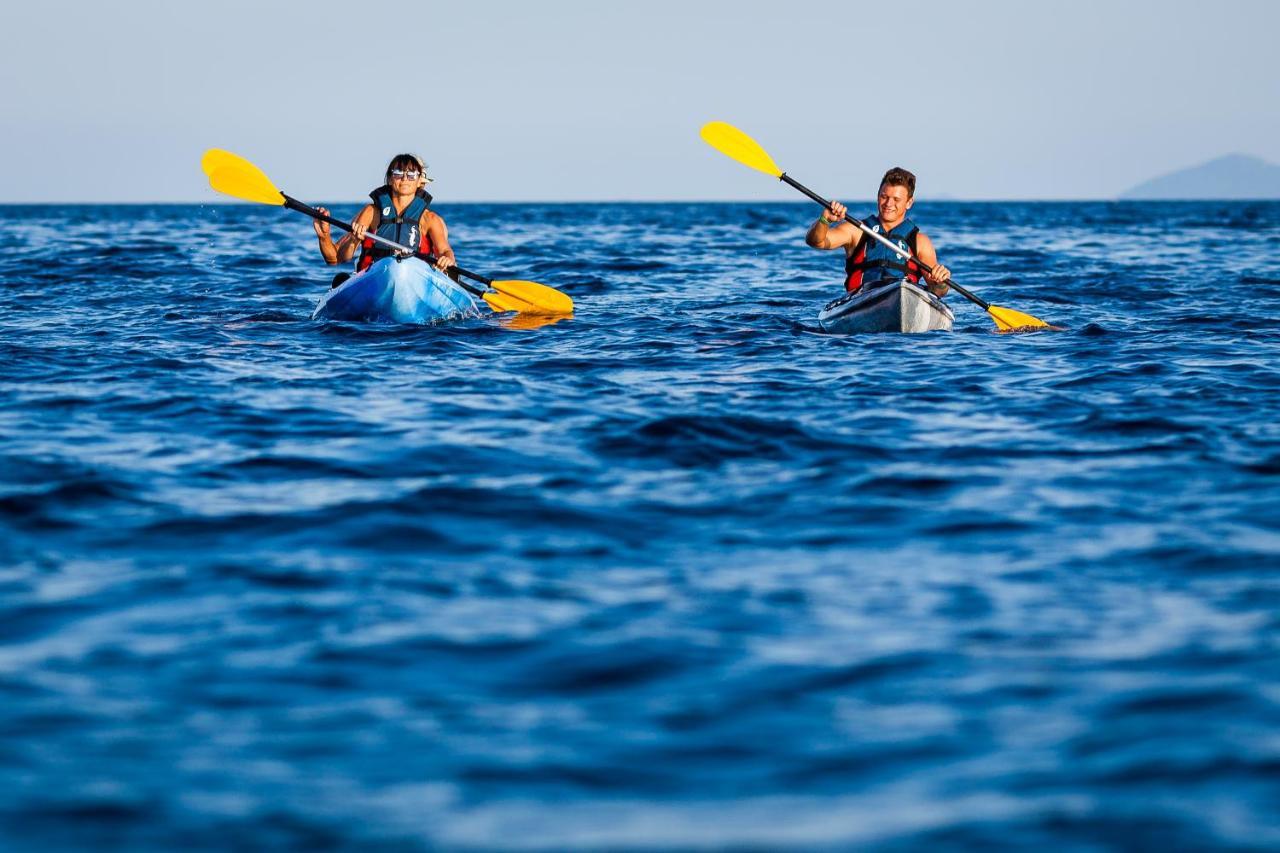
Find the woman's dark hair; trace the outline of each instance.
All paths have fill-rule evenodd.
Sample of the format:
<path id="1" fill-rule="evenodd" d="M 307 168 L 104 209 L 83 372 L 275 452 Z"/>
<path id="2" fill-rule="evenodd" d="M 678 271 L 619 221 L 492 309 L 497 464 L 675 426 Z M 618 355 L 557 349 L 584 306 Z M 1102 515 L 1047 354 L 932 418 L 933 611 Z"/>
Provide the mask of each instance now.
<path id="1" fill-rule="evenodd" d="M 416 155 L 408 153 L 401 153 L 392 158 L 386 169 L 385 178 L 389 183 L 392 171 L 397 169 L 402 170 L 416 170 L 425 175 L 425 164 Z"/>

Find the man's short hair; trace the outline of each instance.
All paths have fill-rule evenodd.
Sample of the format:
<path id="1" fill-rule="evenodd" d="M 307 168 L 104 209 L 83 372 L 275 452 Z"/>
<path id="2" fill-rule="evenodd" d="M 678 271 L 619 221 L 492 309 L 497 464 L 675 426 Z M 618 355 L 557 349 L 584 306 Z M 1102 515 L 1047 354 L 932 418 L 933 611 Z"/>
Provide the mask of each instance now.
<path id="1" fill-rule="evenodd" d="M 909 198 L 913 198 L 916 184 L 916 178 L 914 174 L 900 167 L 895 166 L 887 171 L 882 179 L 880 187 L 889 186 L 902 186 L 907 189 Z"/>

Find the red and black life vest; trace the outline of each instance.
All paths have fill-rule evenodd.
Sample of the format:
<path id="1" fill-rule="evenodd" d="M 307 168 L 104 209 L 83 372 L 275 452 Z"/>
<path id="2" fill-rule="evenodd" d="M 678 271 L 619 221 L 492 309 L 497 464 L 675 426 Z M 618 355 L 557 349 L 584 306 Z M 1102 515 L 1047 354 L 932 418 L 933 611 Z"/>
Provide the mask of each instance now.
<path id="1" fill-rule="evenodd" d="M 920 266 L 913 261 L 908 261 L 876 239 L 860 231 L 860 241 L 854 253 L 847 258 L 845 267 L 846 275 L 845 289 L 849 292 L 857 291 L 865 284 L 869 285 L 884 280 L 898 280 L 904 278 L 914 283 L 919 281 L 922 273 Z M 915 256 L 919 229 L 910 219 L 905 219 L 890 232 L 884 233 L 878 216 L 872 215 L 864 221 L 871 229 Z"/>
<path id="2" fill-rule="evenodd" d="M 379 236 L 405 246 L 416 246 L 419 252 L 435 255 L 434 246 L 428 233 L 420 225 L 421 216 L 429 207 L 432 196 L 420 188 L 408 206 L 397 214 L 389 187 L 384 185 L 372 191 L 370 197 L 379 215 L 379 224 L 375 233 Z M 366 237 L 361 245 L 361 254 L 355 267 L 362 272 L 379 259 L 392 255 L 392 250 Z"/>

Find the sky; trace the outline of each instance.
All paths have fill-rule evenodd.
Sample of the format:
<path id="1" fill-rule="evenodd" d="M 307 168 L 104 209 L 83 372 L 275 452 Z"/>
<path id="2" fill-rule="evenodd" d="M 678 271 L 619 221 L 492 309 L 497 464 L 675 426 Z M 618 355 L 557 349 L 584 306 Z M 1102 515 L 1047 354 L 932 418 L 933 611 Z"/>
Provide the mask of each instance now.
<path id="1" fill-rule="evenodd" d="M 796 200 L 794 192 L 713 152 L 697 132 L 706 120 L 730 121 L 756 138 L 789 173 L 821 193 L 840 198 L 870 198 L 884 169 L 899 164 L 918 174 L 920 198 L 1007 199 L 1109 199 L 1148 178 L 1237 151 L 1280 163 L 1280 64 L 1275 47 L 1280 1 L 1080 0 L 1069 2 L 942 0 L 804 3 L 708 0 L 460 2 L 210 0 L 205 2 L 6 0 L 0 46 L 0 202 L 214 201 L 198 163 L 205 148 L 223 147 L 254 161 L 287 193 L 308 200 L 356 200 L 380 182 L 388 158 L 405 149 L 425 156 L 438 201 Z"/>

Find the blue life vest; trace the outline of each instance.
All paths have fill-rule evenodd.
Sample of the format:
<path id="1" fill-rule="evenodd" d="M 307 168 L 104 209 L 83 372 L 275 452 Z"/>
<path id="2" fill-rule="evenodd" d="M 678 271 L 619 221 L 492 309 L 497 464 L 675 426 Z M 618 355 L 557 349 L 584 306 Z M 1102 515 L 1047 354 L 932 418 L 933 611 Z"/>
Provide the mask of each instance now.
<path id="1" fill-rule="evenodd" d="M 434 248 L 428 235 L 420 229 L 420 221 L 423 214 L 428 208 L 432 199 L 430 194 L 420 188 L 406 208 L 397 215 L 389 186 L 384 185 L 372 191 L 370 197 L 379 216 L 379 224 L 375 232 L 378 236 L 427 254 L 434 254 Z M 380 259 L 392 255 L 392 250 L 366 237 L 363 242 L 361 255 L 357 264 L 357 270 L 363 271 Z"/>
<path id="2" fill-rule="evenodd" d="M 846 275 L 845 289 L 852 293 L 865 284 L 870 285 L 881 281 L 906 279 L 914 283 L 919 281 L 922 269 L 914 262 L 902 257 L 876 239 L 859 230 L 861 238 L 855 253 L 847 258 L 845 267 Z M 905 219 L 890 232 L 884 233 L 882 224 L 875 214 L 864 220 L 866 225 L 915 256 L 919 229 L 910 219 Z"/>

